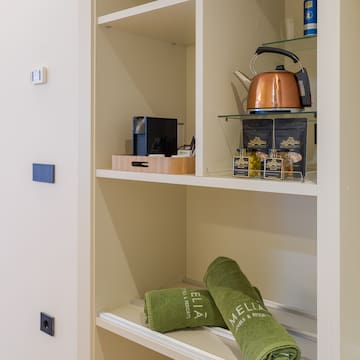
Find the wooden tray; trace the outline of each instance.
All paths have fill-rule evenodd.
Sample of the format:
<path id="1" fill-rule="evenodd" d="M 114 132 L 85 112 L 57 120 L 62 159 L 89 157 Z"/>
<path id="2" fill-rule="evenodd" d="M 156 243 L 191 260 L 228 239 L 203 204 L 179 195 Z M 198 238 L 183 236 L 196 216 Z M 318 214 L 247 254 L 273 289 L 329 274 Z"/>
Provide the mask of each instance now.
<path id="1" fill-rule="evenodd" d="M 116 170 L 138 172 L 154 173 L 169 174 L 195 174 L 195 157 L 160 157 L 144 156 L 122 155 L 112 155 L 112 169 Z"/>

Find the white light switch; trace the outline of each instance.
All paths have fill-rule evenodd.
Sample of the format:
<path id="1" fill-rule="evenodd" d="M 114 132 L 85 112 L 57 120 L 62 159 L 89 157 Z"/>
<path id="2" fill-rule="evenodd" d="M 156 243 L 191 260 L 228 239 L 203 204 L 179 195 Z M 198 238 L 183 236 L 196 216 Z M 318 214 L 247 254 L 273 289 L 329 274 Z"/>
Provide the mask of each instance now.
<path id="1" fill-rule="evenodd" d="M 43 84 L 47 82 L 47 69 L 45 66 L 41 66 L 43 67 L 36 68 L 31 71 L 31 81 L 33 85 Z"/>

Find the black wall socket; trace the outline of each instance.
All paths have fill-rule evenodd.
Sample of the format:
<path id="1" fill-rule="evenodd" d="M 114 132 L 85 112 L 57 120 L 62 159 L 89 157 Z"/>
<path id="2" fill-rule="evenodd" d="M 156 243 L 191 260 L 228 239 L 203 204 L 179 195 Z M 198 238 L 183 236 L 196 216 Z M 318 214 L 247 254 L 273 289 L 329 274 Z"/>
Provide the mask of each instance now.
<path id="1" fill-rule="evenodd" d="M 48 315 L 42 312 L 40 314 L 40 330 L 46 333 L 51 336 L 54 336 L 55 332 L 55 318 Z"/>

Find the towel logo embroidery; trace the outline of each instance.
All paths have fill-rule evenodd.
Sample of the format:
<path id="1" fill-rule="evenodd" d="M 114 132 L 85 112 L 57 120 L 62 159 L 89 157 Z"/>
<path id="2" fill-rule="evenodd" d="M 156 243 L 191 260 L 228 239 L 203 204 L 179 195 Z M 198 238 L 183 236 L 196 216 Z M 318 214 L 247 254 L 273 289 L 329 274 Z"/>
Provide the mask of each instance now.
<path id="1" fill-rule="evenodd" d="M 263 318 L 271 316 L 269 312 L 258 302 L 252 301 L 248 301 L 241 304 L 237 305 L 233 312 L 231 313 L 231 317 L 228 321 L 228 323 L 232 329 L 236 332 L 238 331 L 240 327 L 248 321 L 255 319 Z"/>
<path id="2" fill-rule="evenodd" d="M 189 291 L 188 293 L 188 289 L 183 289 L 182 293 L 184 298 L 185 309 L 186 315 L 186 319 L 189 320 L 193 317 L 196 321 L 199 318 L 204 318 L 206 319 L 208 315 L 204 308 L 203 301 L 203 299 L 200 292 L 196 291 Z"/>

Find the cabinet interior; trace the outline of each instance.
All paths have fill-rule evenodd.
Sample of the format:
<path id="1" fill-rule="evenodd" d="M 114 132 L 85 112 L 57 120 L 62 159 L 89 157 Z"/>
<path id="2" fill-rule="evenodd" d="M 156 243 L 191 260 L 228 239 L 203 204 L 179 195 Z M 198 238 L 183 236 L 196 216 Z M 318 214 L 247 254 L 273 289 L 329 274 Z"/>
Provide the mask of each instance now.
<path id="1" fill-rule="evenodd" d="M 307 197 L 257 193 L 148 183 L 108 180 L 100 180 L 98 186 L 96 217 L 95 272 L 95 293 L 96 313 L 107 311 L 131 304 L 144 296 L 148 290 L 177 286 L 184 282 L 195 286 L 202 285 L 203 276 L 210 262 L 219 255 L 227 256 L 236 260 L 251 282 L 261 290 L 264 298 L 310 314 L 316 314 L 316 200 Z M 106 352 L 111 352 L 108 343 Z M 100 341 L 100 347 L 105 347 L 104 343 Z M 118 346 L 114 339 L 114 347 Z"/>
<path id="2" fill-rule="evenodd" d="M 217 256 L 227 256 L 236 260 L 252 283 L 258 287 L 266 299 L 300 309 L 316 315 L 316 198 L 312 197 L 121 180 L 97 179 L 95 186 L 94 220 L 95 224 L 95 313 L 109 310 L 143 297 L 147 290 L 169 287 L 184 281 L 199 285 L 209 263 Z M 284 30 L 284 19 L 294 13 L 294 9 L 284 0 L 269 1 L 227 0 L 226 6 L 219 0 L 193 0 L 177 5 L 187 13 L 186 21 L 193 21 L 193 28 L 189 35 L 172 40 L 152 36 L 129 23 L 96 26 L 95 55 L 95 91 L 94 160 L 96 169 L 111 169 L 111 154 L 131 154 L 132 118 L 137 115 L 177 117 L 179 121 L 179 145 L 190 142 L 192 135 L 196 136 L 197 176 L 217 175 L 227 169 L 233 155 L 229 149 L 229 143 L 236 142 L 240 125 L 235 121 L 227 124 L 225 129 L 217 117 L 220 114 L 245 112 L 246 91 L 233 75 L 234 69 L 240 69 L 249 74 L 249 62 L 257 47 L 263 43 L 281 38 Z M 164 357 L 125 340 L 113 335 L 102 329 L 97 330 L 96 360 L 113 360 L 122 350 L 145 355 L 132 358 L 160 359 Z M 151 1 L 96 1 L 96 13 L 98 18 Z M 299 54 L 310 74 L 314 104 L 316 108 L 316 51 L 302 50 Z M 258 63 L 259 70 L 275 66 L 278 58 Z M 300 19 L 295 18 L 295 31 L 300 31 Z M 162 22 L 172 22 L 165 17 Z M 201 7 L 202 15 L 196 13 Z"/>
<path id="3" fill-rule="evenodd" d="M 150 116 L 178 118 L 178 145 L 188 144 L 195 133 L 195 125 L 194 72 L 195 66 L 194 33 L 178 39 L 181 43 L 145 36 L 142 27 L 136 27 L 135 33 L 130 33 L 114 26 L 108 27 L 98 27 L 96 44 L 96 119 L 95 131 L 96 137 L 96 168 L 111 168 L 111 154 L 132 154 L 132 117 L 145 115 Z M 189 6 L 194 8 L 194 3 Z"/>
<path id="4" fill-rule="evenodd" d="M 143 183 L 121 182 L 103 179 L 99 184 L 96 236 L 99 240 L 96 244 L 96 287 L 98 310 L 115 307 L 136 298 L 142 298 L 145 291 L 173 286 L 184 281 L 201 283 L 208 265 L 216 256 L 227 256 L 235 259 L 253 284 L 260 288 L 265 298 L 316 314 L 316 217 L 315 199 L 292 196 L 189 187 Z"/>

